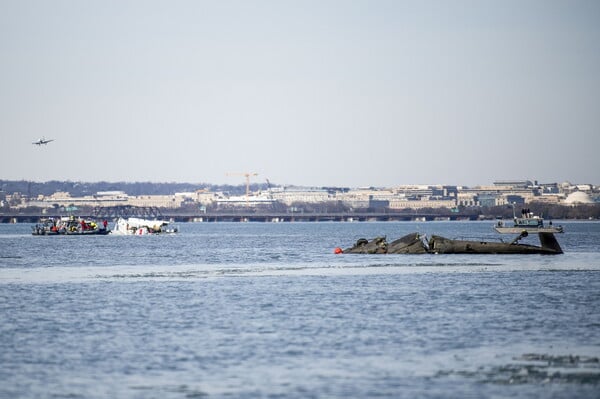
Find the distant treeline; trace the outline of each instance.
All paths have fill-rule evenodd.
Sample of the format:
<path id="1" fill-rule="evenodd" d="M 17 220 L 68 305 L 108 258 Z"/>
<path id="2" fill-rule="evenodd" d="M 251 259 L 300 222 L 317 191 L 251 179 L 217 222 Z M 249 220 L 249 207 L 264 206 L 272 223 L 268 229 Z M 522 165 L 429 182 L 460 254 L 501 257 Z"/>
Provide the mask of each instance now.
<path id="1" fill-rule="evenodd" d="M 172 195 L 179 192 L 193 192 L 197 190 L 220 191 L 229 193 L 233 195 L 241 195 L 245 193 L 245 184 L 235 185 L 216 185 L 204 183 L 182 183 L 130 182 L 84 182 L 58 181 L 38 182 L 22 180 L 18 181 L 12 180 L 0 180 L 0 190 L 9 195 L 18 192 L 31 198 L 40 195 L 50 195 L 56 192 L 68 192 L 74 197 L 78 197 L 97 194 L 97 192 L 112 191 L 121 191 L 131 196 L 148 195 Z M 266 183 L 262 184 L 255 183 L 250 185 L 251 191 L 265 190 L 268 188 Z"/>

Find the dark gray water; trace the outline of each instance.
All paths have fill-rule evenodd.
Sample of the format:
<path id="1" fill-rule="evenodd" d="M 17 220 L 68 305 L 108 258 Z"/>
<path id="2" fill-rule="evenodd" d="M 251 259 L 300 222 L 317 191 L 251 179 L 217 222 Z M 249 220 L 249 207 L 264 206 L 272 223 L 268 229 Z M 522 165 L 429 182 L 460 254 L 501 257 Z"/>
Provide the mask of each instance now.
<path id="1" fill-rule="evenodd" d="M 600 222 L 563 223 L 566 233 L 557 236 L 566 254 L 558 256 L 514 255 L 333 255 L 335 246 L 350 247 L 358 238 L 385 235 L 391 240 L 413 231 L 457 238 L 496 238 L 491 222 L 432 222 L 424 223 L 390 223 L 182 224 L 177 236 L 32 237 L 30 225 L 0 225 L 0 398 L 242 398 L 405 397 L 409 398 L 466 397 L 600 397 Z"/>

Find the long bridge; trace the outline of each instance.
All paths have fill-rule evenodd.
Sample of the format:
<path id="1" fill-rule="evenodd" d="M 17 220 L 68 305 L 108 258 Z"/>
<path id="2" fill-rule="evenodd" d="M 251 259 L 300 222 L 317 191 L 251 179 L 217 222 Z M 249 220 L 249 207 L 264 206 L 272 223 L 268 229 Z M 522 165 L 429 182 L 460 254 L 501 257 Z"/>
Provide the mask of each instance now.
<path id="1" fill-rule="evenodd" d="M 119 217 L 136 217 L 171 220 L 178 222 L 324 222 L 331 221 L 335 222 L 396 221 L 422 221 L 445 220 L 477 220 L 480 216 L 476 214 L 464 214 L 444 211 L 434 212 L 329 212 L 322 213 L 296 212 L 276 212 L 247 210 L 227 211 L 195 212 L 186 212 L 153 208 L 117 207 L 108 207 L 78 212 L 76 216 L 87 218 L 114 220 Z M 42 218 L 68 216 L 74 213 L 49 211 L 43 212 L 0 212 L 0 223 L 36 223 Z"/>

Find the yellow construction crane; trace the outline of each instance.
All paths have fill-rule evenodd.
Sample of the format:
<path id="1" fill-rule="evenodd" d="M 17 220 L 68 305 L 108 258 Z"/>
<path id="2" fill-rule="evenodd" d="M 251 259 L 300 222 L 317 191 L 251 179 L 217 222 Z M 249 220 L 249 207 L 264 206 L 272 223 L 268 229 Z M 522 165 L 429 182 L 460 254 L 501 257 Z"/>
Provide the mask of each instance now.
<path id="1" fill-rule="evenodd" d="M 230 176 L 245 176 L 246 180 L 246 201 L 248 204 L 248 199 L 250 192 L 250 177 L 253 176 L 258 176 L 258 173 L 228 173 L 225 175 Z"/>

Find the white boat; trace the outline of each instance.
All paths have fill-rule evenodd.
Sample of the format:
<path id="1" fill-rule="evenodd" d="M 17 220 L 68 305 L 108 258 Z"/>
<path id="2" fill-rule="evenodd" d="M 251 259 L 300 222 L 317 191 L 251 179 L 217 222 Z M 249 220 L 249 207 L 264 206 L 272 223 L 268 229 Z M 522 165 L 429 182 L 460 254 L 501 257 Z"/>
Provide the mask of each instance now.
<path id="1" fill-rule="evenodd" d="M 154 220 L 130 217 L 131 218 L 119 218 L 116 223 L 111 233 L 118 235 L 140 235 L 163 234 L 168 233 L 173 234 L 178 232 L 178 228 L 171 225 L 169 221 L 161 220 Z"/>

